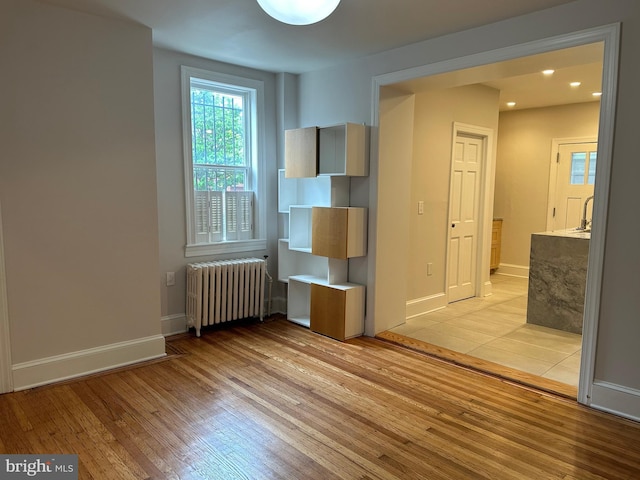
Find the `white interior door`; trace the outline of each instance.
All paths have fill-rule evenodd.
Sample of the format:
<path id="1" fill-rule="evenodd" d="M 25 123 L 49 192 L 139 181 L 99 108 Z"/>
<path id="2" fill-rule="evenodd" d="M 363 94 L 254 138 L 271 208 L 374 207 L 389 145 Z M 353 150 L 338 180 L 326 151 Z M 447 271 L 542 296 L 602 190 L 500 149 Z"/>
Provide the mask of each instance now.
<path id="1" fill-rule="evenodd" d="M 597 157 L 597 143 L 578 143 L 576 144 L 560 144 L 558 150 L 558 159 L 556 185 L 556 193 L 553 208 L 553 230 L 560 230 L 580 227 L 586 199 L 594 194 L 594 186 Z M 587 217 L 590 221 L 593 202 L 589 202 L 587 209 Z"/>
<path id="2" fill-rule="evenodd" d="M 448 259 L 448 301 L 453 302 L 472 297 L 476 295 L 476 270 L 480 221 L 480 198 L 482 171 L 484 160 L 484 138 L 459 132 L 454 140 L 450 194 L 450 219 Z"/>

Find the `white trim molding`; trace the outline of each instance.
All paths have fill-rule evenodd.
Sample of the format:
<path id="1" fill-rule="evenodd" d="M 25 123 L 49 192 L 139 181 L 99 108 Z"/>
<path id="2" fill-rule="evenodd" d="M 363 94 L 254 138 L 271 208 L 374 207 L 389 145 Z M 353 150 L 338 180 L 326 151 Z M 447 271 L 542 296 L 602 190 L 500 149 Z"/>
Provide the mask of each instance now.
<path id="1" fill-rule="evenodd" d="M 612 163 L 618 76 L 618 65 L 620 38 L 620 24 L 615 24 L 588 31 L 593 41 L 604 41 L 602 93 L 600 104 L 600 110 L 596 176 L 594 190 L 591 237 L 590 241 L 585 298 L 581 362 L 578 393 L 578 402 L 593 406 L 591 393 L 594 385 L 598 326 L 600 317 L 600 303 L 601 295 L 609 195 Z"/>
<path id="2" fill-rule="evenodd" d="M 518 277 L 525 278 L 529 278 L 529 267 L 525 266 L 510 264 L 500 263 L 499 268 L 495 271 L 494 275 L 502 275 Z"/>
<path id="3" fill-rule="evenodd" d="M 225 254 L 240 253 L 266 250 L 267 246 L 266 240 L 262 239 L 251 239 L 253 240 L 226 242 L 222 242 L 215 244 L 201 244 L 185 245 L 185 258 L 204 256 L 218 254 Z"/>
<path id="4" fill-rule="evenodd" d="M 183 65 L 181 69 L 181 89 L 183 140 L 183 155 L 185 187 L 187 242 L 185 249 L 185 257 L 239 253 L 266 249 L 267 225 L 267 160 L 265 151 L 266 139 L 265 84 L 263 80 L 216 72 L 199 68 Z M 249 125 L 248 129 L 252 134 L 245 146 L 252 173 L 250 177 L 251 190 L 255 192 L 253 226 L 253 239 L 233 241 L 222 241 L 215 243 L 196 243 L 193 179 L 193 166 L 191 136 L 190 92 L 192 79 L 214 84 L 223 89 L 230 89 L 239 94 L 241 90 L 246 94 L 251 107 L 246 109 L 245 115 Z"/>
<path id="5" fill-rule="evenodd" d="M 4 252 L 2 228 L 2 217 L 0 208 L 0 394 L 13 391 L 13 379 L 11 369 L 11 350 L 8 305 L 8 300 L 6 288 L 6 275 L 4 259 Z"/>
<path id="6" fill-rule="evenodd" d="M 494 148 L 495 140 L 495 131 L 491 128 L 457 122 L 453 122 L 450 169 L 453 167 L 455 152 L 455 143 L 459 135 L 471 135 L 481 138 L 483 151 L 482 168 L 480 183 L 479 203 L 475 258 L 472 260 L 473 264 L 472 268 L 475 284 L 474 296 L 481 297 L 491 295 L 491 290 L 486 288 L 490 283 L 490 271 L 491 243 L 493 212 L 494 184 L 496 165 L 496 156 Z M 448 205 L 449 211 L 445 228 L 447 233 L 446 271 L 445 280 L 447 299 L 449 299 L 449 267 L 451 230 L 447 227 L 453 223 L 451 216 L 451 192 Z"/>
<path id="7" fill-rule="evenodd" d="M 607 382 L 595 381 L 592 388 L 591 403 L 591 407 L 601 410 L 636 421 L 640 421 L 640 390 L 633 389 Z"/>
<path id="8" fill-rule="evenodd" d="M 178 314 L 166 316 L 161 318 L 161 329 L 162 335 L 166 337 L 169 336 L 187 332 L 188 330 L 186 314 L 184 313 L 182 314 Z"/>
<path id="9" fill-rule="evenodd" d="M 166 356 L 164 336 L 159 335 L 152 336 L 69 353 L 13 365 L 13 373 L 14 387 L 16 391 L 23 390 L 43 385 L 104 371 L 141 362 L 160 358 Z"/>
<path id="10" fill-rule="evenodd" d="M 380 96 L 383 87 L 409 80 L 522 57 L 583 45 L 600 42 L 604 42 L 602 96 L 600 102 L 600 117 L 598 141 L 598 161 L 593 209 L 593 226 L 591 234 L 583 330 L 582 359 L 578 392 L 578 402 L 592 406 L 591 390 L 594 384 L 595 361 L 606 231 L 615 117 L 617 94 L 618 60 L 621 25 L 616 23 L 502 48 L 374 76 L 372 80 L 372 128 L 370 170 L 370 225 L 377 225 L 385 219 L 378 219 L 378 210 L 375 206 L 378 198 L 378 167 L 377 130 L 379 126 Z M 367 315 L 365 329 L 368 335 L 376 330 L 377 306 L 384 303 L 375 298 L 379 291 L 369 288 L 367 298 Z M 376 259 L 393 252 L 378 251 L 375 234 L 370 239 L 368 262 L 369 279 L 375 283 Z"/>
<path id="11" fill-rule="evenodd" d="M 406 320 L 418 317 L 427 313 L 447 307 L 447 295 L 443 292 L 438 294 L 407 301 L 406 306 Z"/>

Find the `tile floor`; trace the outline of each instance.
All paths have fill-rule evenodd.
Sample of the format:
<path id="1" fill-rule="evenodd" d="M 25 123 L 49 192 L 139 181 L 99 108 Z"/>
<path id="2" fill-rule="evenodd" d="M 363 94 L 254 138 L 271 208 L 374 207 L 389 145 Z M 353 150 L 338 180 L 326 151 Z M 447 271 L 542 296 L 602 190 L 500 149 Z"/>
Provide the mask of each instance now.
<path id="1" fill-rule="evenodd" d="M 492 295 L 482 298 L 473 298 L 451 304 L 445 308 L 408 321 L 404 324 L 391 330 L 396 333 L 478 358 L 574 386 L 578 386 L 581 350 L 581 335 L 526 323 L 527 292 L 528 280 L 524 278 L 495 274 L 491 276 L 492 286 Z"/>

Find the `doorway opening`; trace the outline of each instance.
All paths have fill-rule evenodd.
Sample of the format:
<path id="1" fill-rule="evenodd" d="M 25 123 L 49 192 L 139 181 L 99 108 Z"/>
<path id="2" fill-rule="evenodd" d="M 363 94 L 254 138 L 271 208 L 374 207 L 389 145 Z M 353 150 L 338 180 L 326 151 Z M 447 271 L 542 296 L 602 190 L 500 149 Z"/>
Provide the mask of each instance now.
<path id="1" fill-rule="evenodd" d="M 584 319 L 584 329 L 586 334 L 580 344 L 582 359 L 578 361 L 580 374 L 578 400 L 588 404 L 588 397 L 586 393 L 590 388 L 593 381 L 593 367 L 597 319 L 604 238 L 604 226 L 609 178 L 613 122 L 613 108 L 615 93 L 615 53 L 617 49 L 617 30 L 609 28 L 595 30 L 588 34 L 582 33 L 548 42 L 542 41 L 539 45 L 523 47 L 526 54 L 514 47 L 512 60 L 521 73 L 510 78 L 527 75 L 521 71 L 529 60 L 542 60 L 544 54 L 567 54 L 566 50 L 577 47 L 600 48 L 600 74 L 605 80 L 602 86 L 603 93 L 599 126 L 595 134 L 600 141 L 597 152 L 598 161 L 595 190 L 596 199 L 593 203 L 593 233 L 589 249 L 590 253 L 588 262 L 590 274 L 585 287 L 588 293 L 586 297 Z M 376 79 L 376 86 L 381 90 L 391 85 L 396 91 L 415 96 L 416 110 L 421 101 L 414 88 L 419 85 L 429 85 L 423 91 L 432 93 L 439 89 L 443 90 L 471 86 L 475 88 L 492 88 L 491 81 L 477 82 L 479 73 L 504 70 L 504 60 L 497 63 L 482 63 L 480 67 L 473 67 L 469 69 L 454 69 L 455 61 L 443 65 L 431 66 L 433 73 L 429 76 L 428 67 L 422 69 L 422 77 L 416 70 L 414 78 L 408 72 L 401 72 L 397 76 L 389 75 Z M 434 290 L 424 292 L 421 297 L 413 295 L 408 285 L 407 319 L 423 314 L 415 307 L 419 303 L 424 313 L 436 311 L 447 306 L 446 294 L 440 295 Z M 446 284 L 429 278 L 437 268 L 431 259 L 427 259 L 427 281 L 411 275 L 412 266 L 406 267 L 411 282 L 422 283 L 428 288 L 439 284 L 444 292 Z M 522 215 L 523 217 L 532 216 L 539 226 L 523 235 L 529 238 L 534 231 L 542 232 L 546 230 L 547 206 L 545 201 L 540 212 Z M 502 275 L 513 276 L 520 269 L 526 272 L 528 261 L 511 265 L 501 265 Z M 526 200 L 527 184 L 533 182 L 527 173 L 522 172 L 512 188 L 519 188 L 524 184 L 523 192 Z M 486 193 L 492 201 L 497 193 L 497 185 L 500 177 L 495 170 L 490 172 L 491 178 L 496 181 Z M 481 273 L 483 283 L 487 285 L 487 294 L 495 283 L 488 268 Z M 492 297 L 477 297 L 458 303 L 470 305 Z M 484 221 L 484 231 L 491 235 L 491 214 Z M 456 84 L 446 84 L 446 75 L 450 72 L 455 72 Z M 462 81 L 464 70 L 473 71 L 472 81 Z M 483 254 L 490 256 L 490 241 L 481 246 Z M 410 248 L 408 256 L 414 265 L 420 262 Z M 543 192 L 546 200 L 549 173 L 547 168 Z M 547 145 L 544 164 L 548 167 L 550 145 Z M 508 236 L 515 233 L 507 227 L 504 234 Z M 466 65 L 472 64 L 468 58 L 459 62 Z M 379 181 L 377 187 L 379 191 L 385 188 Z M 411 171 L 407 177 L 415 177 L 415 172 Z M 438 255 L 443 262 L 446 254 Z M 417 138 L 425 132 L 418 135 L 416 130 L 413 136 Z M 375 254 L 379 257 L 384 253 L 379 251 Z M 412 194 L 412 201 L 416 201 L 416 196 Z M 504 133 L 500 128 L 498 137 Z M 443 205 L 434 205 L 436 210 Z M 378 123 L 374 113 L 374 124 Z M 384 158 L 380 157 L 379 162 L 384 162 Z M 425 211 L 430 206 L 425 203 Z M 528 107 L 534 109 L 547 107 Z M 516 231 L 516 236 L 523 234 Z M 382 129 L 378 135 L 383 136 Z M 438 111 L 432 107 L 431 111 Z M 414 165 L 416 156 L 414 151 Z"/>

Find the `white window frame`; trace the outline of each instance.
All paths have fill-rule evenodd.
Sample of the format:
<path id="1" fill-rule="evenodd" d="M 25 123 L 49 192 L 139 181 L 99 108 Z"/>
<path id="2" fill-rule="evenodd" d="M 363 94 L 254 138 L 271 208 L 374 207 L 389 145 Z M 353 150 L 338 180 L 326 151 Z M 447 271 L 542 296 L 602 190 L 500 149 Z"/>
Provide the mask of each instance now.
<path id="1" fill-rule="evenodd" d="M 187 243 L 185 249 L 185 257 L 191 257 L 217 254 L 238 253 L 266 249 L 266 194 L 265 179 L 266 175 L 264 127 L 265 123 L 264 102 L 264 82 L 257 80 L 186 66 L 181 66 L 183 140 L 184 172 L 186 207 L 186 215 Z M 192 78 L 204 80 L 220 86 L 246 90 L 250 98 L 250 148 L 248 154 L 252 171 L 250 188 L 254 191 L 253 239 L 244 240 L 231 240 L 209 243 L 196 243 L 192 146 L 191 130 L 191 108 L 190 95 Z"/>

